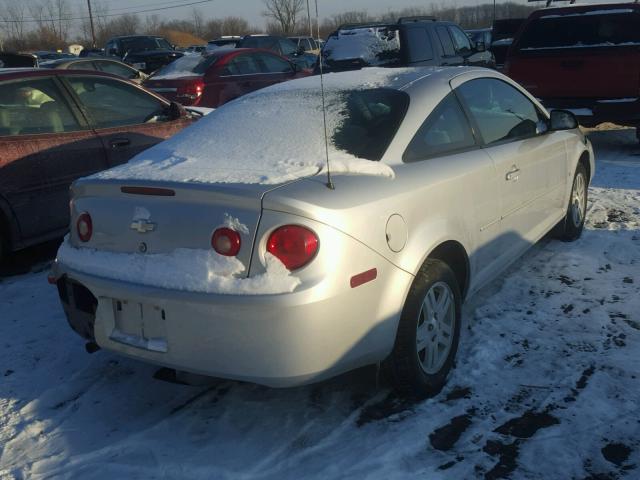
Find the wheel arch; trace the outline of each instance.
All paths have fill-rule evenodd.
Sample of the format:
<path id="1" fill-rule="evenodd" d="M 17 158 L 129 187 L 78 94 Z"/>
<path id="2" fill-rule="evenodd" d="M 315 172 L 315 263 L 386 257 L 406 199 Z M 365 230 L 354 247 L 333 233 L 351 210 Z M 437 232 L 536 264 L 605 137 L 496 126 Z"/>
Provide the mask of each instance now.
<path id="1" fill-rule="evenodd" d="M 456 277 L 462 298 L 464 299 L 468 291 L 470 276 L 470 268 L 469 257 L 463 245 L 457 241 L 453 240 L 447 240 L 436 246 L 428 255 L 425 259 L 434 259 L 439 260 L 447 264 L 451 269 Z"/>

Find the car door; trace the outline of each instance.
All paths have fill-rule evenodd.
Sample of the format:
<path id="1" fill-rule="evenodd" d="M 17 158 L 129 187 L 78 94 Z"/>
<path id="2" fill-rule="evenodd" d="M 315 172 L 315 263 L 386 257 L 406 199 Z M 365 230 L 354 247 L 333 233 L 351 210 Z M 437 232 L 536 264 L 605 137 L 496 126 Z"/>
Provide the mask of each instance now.
<path id="1" fill-rule="evenodd" d="M 65 79 L 78 104 L 102 141 L 107 154 L 107 159 L 110 166 L 118 165 L 126 162 L 140 152 L 175 134 L 191 122 L 189 118 L 170 120 L 167 115 L 167 103 L 143 89 L 125 81 L 99 76 L 67 75 Z"/>
<path id="2" fill-rule="evenodd" d="M 456 95 L 452 91 L 429 115 L 412 139 L 403 155 L 404 168 L 397 173 L 398 177 L 406 175 L 414 181 L 423 182 L 425 186 L 418 186 L 415 207 L 406 215 L 410 231 L 431 233 L 439 225 L 445 223 L 451 226 L 446 233 L 450 234 L 455 230 L 470 250 L 469 257 L 473 284 L 480 284 L 494 271 L 501 256 L 499 238 L 500 198 L 497 194 L 498 184 L 494 163 L 490 156 L 483 150 Z M 439 205 L 425 203 L 426 198 L 439 200 Z M 425 219 L 432 223 L 424 225 Z"/>
<path id="3" fill-rule="evenodd" d="M 99 139 L 89 127 L 80 112 L 68 99 L 57 79 L 54 75 L 47 77 L 40 76 L 7 81 L 0 84 L 0 194 L 9 204 L 17 220 L 23 242 L 61 231 L 69 226 L 69 186 L 76 179 L 107 168 L 104 149 Z"/>
<path id="4" fill-rule="evenodd" d="M 214 105 L 219 106 L 252 91 L 257 90 L 265 80 L 261 80 L 262 71 L 260 66 L 252 55 L 247 53 L 243 53 L 235 56 L 215 70 L 209 81 L 209 74 L 205 78 L 205 97 L 201 103 L 204 105 Z M 218 97 L 209 101 L 210 95 Z"/>
<path id="5" fill-rule="evenodd" d="M 444 66 L 455 66 L 464 64 L 464 58 L 457 54 L 455 48 L 452 38 L 447 27 L 443 25 L 436 27 L 436 33 L 439 40 L 441 50 L 442 64 Z"/>
<path id="6" fill-rule="evenodd" d="M 505 235 L 513 235 L 516 240 L 504 246 L 513 256 L 534 242 L 555 222 L 561 218 L 563 209 L 559 199 L 560 187 L 566 183 L 566 157 L 565 136 L 559 132 L 549 132 L 546 116 L 524 93 L 504 80 L 496 78 L 477 78 L 469 81 L 459 78 L 453 81 L 459 95 L 482 138 L 485 150 L 494 160 L 500 183 L 501 211 L 501 228 Z"/>

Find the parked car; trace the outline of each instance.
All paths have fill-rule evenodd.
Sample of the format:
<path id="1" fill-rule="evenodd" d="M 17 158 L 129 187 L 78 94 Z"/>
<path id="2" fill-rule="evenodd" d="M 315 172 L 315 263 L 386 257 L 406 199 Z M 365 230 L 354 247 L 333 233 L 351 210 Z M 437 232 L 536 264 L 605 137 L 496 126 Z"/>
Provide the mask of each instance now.
<path id="1" fill-rule="evenodd" d="M 590 127 L 606 121 L 636 127 L 640 126 L 640 4 L 584 5 L 540 10 L 531 14 L 511 46 L 505 67 L 505 73 L 518 81 L 549 108 L 570 109 L 575 113 L 582 125 Z"/>
<path id="2" fill-rule="evenodd" d="M 100 71 L 108 73 L 128 79 L 136 83 L 141 83 L 148 77 L 144 72 L 137 70 L 131 66 L 119 61 L 105 58 L 85 57 L 86 58 L 64 59 L 54 61 L 44 62 L 40 65 L 43 68 L 86 70 Z"/>
<path id="3" fill-rule="evenodd" d="M 257 34 L 255 35 L 247 35 L 237 44 L 237 48 L 248 48 L 269 50 L 283 57 L 296 64 L 303 70 L 309 70 L 313 69 L 317 62 L 318 57 L 316 55 L 305 53 L 303 47 L 298 45 L 287 38 L 283 37 L 268 35 Z"/>
<path id="4" fill-rule="evenodd" d="M 82 50 L 81 50 L 78 56 L 81 57 L 104 57 L 105 53 L 104 49 L 98 48 L 86 48 Z"/>
<path id="5" fill-rule="evenodd" d="M 121 78 L 96 72 L 84 71 L 38 69 L 0 70 L 0 197 L 0 257 L 9 252 L 61 236 L 67 231 L 69 223 L 69 187 L 72 181 L 78 178 L 125 162 L 141 151 L 167 138 L 193 122 L 197 116 L 187 114 L 161 97 Z"/>
<path id="6" fill-rule="evenodd" d="M 144 35 L 135 35 L 133 36 L 126 36 L 114 37 L 107 42 L 105 49 L 107 56 L 116 57 L 124 62 L 145 73 L 149 74 L 170 63 L 176 59 L 181 57 L 185 54 L 176 50 L 164 37 Z"/>
<path id="7" fill-rule="evenodd" d="M 436 68 L 398 70 L 374 68 L 325 76 L 327 139 L 323 126 L 322 97 L 317 76 L 268 87 L 223 106 L 191 128 L 120 167 L 77 181 L 73 187 L 71 234 L 59 252 L 49 281 L 56 284 L 69 322 L 91 345 L 180 370 L 280 387 L 314 382 L 365 365 L 384 362 L 401 392 L 416 395 L 434 394 L 442 387 L 453 364 L 459 342 L 462 301 L 491 280 L 554 227 L 564 241 L 578 238 L 584 225 L 588 186 L 594 171 L 593 150 L 570 112 L 555 111 L 550 114 L 524 89 L 501 74 L 488 69 Z"/>
<path id="8" fill-rule="evenodd" d="M 242 39 L 242 36 L 222 36 L 217 39 L 212 40 L 207 43 L 206 50 L 209 51 L 215 50 L 222 47 L 227 48 L 235 48 Z"/>
<path id="9" fill-rule="evenodd" d="M 66 53 L 53 51 L 37 51 L 32 53 L 38 58 L 39 62 L 51 61 L 55 60 L 64 59 L 70 59 L 77 58 L 77 56 L 70 53 Z"/>
<path id="10" fill-rule="evenodd" d="M 526 19 L 524 18 L 510 18 L 508 19 L 500 19 L 494 21 L 492 29 L 492 37 L 491 50 L 495 58 L 497 69 L 502 70 L 504 66 L 509 48 L 513 42 L 515 36 L 520 28 L 524 23 Z"/>
<path id="11" fill-rule="evenodd" d="M 190 56 L 184 57 L 164 67 L 146 81 L 145 86 L 171 100 L 190 106 L 201 106 L 214 108 L 252 91 L 281 82 L 308 75 L 295 64 L 282 57 L 267 50 L 237 48 L 235 49 L 222 49 L 197 57 Z"/>
<path id="12" fill-rule="evenodd" d="M 324 71 L 341 71 L 358 69 L 368 66 L 400 67 L 413 66 L 429 66 L 470 65 L 494 68 L 495 63 L 491 54 L 480 45 L 476 49 L 461 28 L 453 22 L 439 21 L 432 17 L 408 17 L 399 19 L 397 23 L 382 23 L 345 25 L 341 27 L 329 37 L 321 55 Z"/>
<path id="13" fill-rule="evenodd" d="M 205 52 L 206 50 L 206 45 L 191 45 L 185 49 L 185 53 L 188 54 L 201 54 Z"/>
<path id="14" fill-rule="evenodd" d="M 35 54 L 27 53 L 5 52 L 0 51 L 0 68 L 31 68 L 38 67 L 38 58 Z"/>
<path id="15" fill-rule="evenodd" d="M 298 51 L 303 51 L 307 53 L 315 55 L 319 55 L 321 47 L 314 38 L 305 36 L 295 36 L 287 38 L 297 45 Z"/>

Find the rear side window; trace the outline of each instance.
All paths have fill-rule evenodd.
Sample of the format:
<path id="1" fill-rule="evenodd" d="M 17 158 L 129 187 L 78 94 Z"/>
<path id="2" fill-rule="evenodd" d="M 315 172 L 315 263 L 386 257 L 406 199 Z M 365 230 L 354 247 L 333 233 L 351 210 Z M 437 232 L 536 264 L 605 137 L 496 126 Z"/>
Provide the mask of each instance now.
<path id="1" fill-rule="evenodd" d="M 52 79 L 37 79 L 0 84 L 0 135 L 22 135 L 59 133 L 83 130 L 67 104 L 58 88 Z"/>
<path id="2" fill-rule="evenodd" d="M 406 113 L 409 103 L 409 98 L 406 93 L 390 89 L 370 89 L 368 90 L 355 90 L 344 94 L 342 115 L 343 121 L 333 134 L 333 141 L 336 148 L 363 159 L 378 161 L 382 158 L 398 129 Z"/>
<path id="3" fill-rule="evenodd" d="M 252 75 L 261 73 L 261 69 L 260 66 L 253 55 L 239 55 L 232 59 L 221 71 L 221 75 L 226 76 L 248 75 Z"/>
<path id="4" fill-rule="evenodd" d="M 431 60 L 434 58 L 431 40 L 427 31 L 425 28 L 410 28 L 406 30 L 407 42 L 409 49 L 410 62 L 421 62 Z"/>
<path id="5" fill-rule="evenodd" d="M 442 26 L 436 28 L 437 33 L 440 40 L 443 51 L 443 55 L 446 57 L 455 55 L 455 51 L 454 46 L 448 31 L 446 27 Z"/>
<path id="6" fill-rule="evenodd" d="M 476 144 L 471 128 L 463 111 L 455 95 L 451 93 L 443 100 L 429 116 L 418 131 L 407 148 L 403 156 L 403 161 L 407 163 L 423 160 L 436 156 L 453 153 L 471 148 Z"/>
<path id="7" fill-rule="evenodd" d="M 546 130 L 544 120 L 534 104 L 523 94 L 515 88 L 505 82 L 495 79 L 484 78 L 468 81 L 456 89 L 461 95 L 476 123 L 486 144 L 517 140 L 532 137 Z"/>
<path id="8" fill-rule="evenodd" d="M 597 13 L 592 11 L 583 13 L 556 15 L 544 15 L 528 24 L 522 34 L 517 47 L 520 51 L 527 51 L 562 48 L 602 47 L 619 45 L 640 45 L 640 14 L 636 13 L 630 9 L 612 9 L 610 14 L 605 10 L 601 10 Z"/>

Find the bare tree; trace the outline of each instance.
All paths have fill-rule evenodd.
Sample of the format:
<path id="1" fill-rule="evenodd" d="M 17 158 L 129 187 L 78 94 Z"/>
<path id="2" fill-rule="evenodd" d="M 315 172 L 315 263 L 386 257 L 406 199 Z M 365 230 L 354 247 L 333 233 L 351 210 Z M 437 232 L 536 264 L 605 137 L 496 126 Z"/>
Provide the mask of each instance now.
<path id="1" fill-rule="evenodd" d="M 265 5 L 266 10 L 263 12 L 263 16 L 279 26 L 281 33 L 288 34 L 294 32 L 298 21 L 303 11 L 303 4 L 304 0 L 263 0 Z"/>

